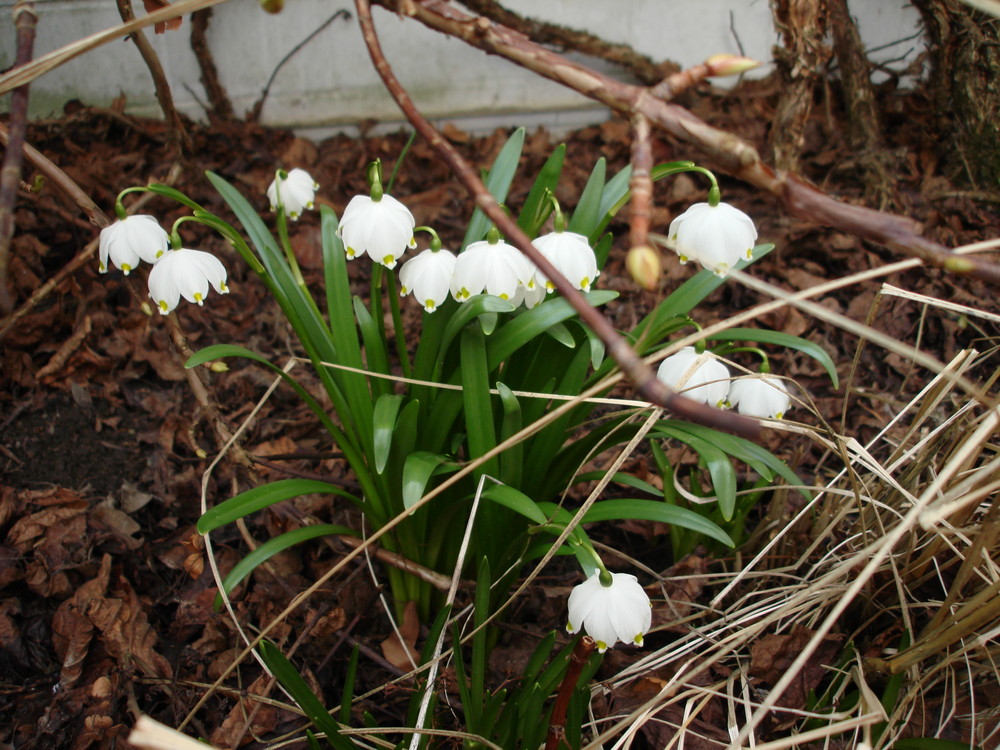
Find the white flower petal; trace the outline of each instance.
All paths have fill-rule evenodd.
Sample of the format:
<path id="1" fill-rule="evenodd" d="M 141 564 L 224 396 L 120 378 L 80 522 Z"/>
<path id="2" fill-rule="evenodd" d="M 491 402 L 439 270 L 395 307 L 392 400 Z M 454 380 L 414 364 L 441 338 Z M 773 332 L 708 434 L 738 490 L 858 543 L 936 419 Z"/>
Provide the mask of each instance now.
<path id="1" fill-rule="evenodd" d="M 267 194 L 272 212 L 277 209 L 279 187 L 281 200 L 287 216 L 296 221 L 304 210 L 313 208 L 315 193 L 319 186 L 305 170 L 297 168 L 288 172 L 287 178 L 279 182 L 278 176 L 267 189 Z"/>
<path id="2" fill-rule="evenodd" d="M 651 610 L 649 598 L 634 576 L 627 574 L 613 573 L 611 586 L 603 586 L 600 581 L 600 573 L 594 573 L 583 583 L 575 587 L 571 593 L 567 604 L 568 614 L 568 632 L 575 633 L 582 629 L 597 642 L 599 650 L 603 651 L 619 642 L 641 645 L 643 637 L 651 625 Z"/>
<path id="3" fill-rule="evenodd" d="M 577 289 L 587 292 L 599 274 L 595 255 L 586 237 L 572 232 L 551 232 L 532 241 L 535 246 Z M 550 291 L 554 289 L 551 281 L 539 271 L 535 271 L 535 282 Z"/>
<path id="4" fill-rule="evenodd" d="M 738 261 L 752 258 L 752 250 L 757 238 L 757 232 L 751 219 L 743 212 L 725 203 L 711 206 L 706 202 L 694 205 L 671 222 L 668 232 L 668 243 L 680 256 L 683 263 L 692 258 L 697 260 L 702 266 L 723 277 Z"/>
<path id="5" fill-rule="evenodd" d="M 352 198 L 345 210 L 337 231 L 344 243 L 348 258 L 352 259 L 367 254 L 372 260 L 389 268 L 395 267 L 397 260 L 406 250 L 416 246 L 414 234 L 415 221 L 410 211 L 401 202 L 389 195 L 383 195 L 380 201 L 373 201 L 369 196 L 357 195 Z"/>
<path id="6" fill-rule="evenodd" d="M 117 221 L 101 230 L 99 246 L 99 271 L 106 273 L 111 261 L 126 274 L 137 267 L 140 261 L 155 263 L 169 248 L 169 237 L 154 217 L 147 215 L 133 215 Z"/>
<path id="7" fill-rule="evenodd" d="M 730 387 L 730 374 L 727 367 L 708 353 L 699 355 L 693 347 L 686 347 L 662 361 L 656 375 L 664 383 L 689 398 L 719 407 L 725 406 Z"/>
<path id="8" fill-rule="evenodd" d="M 740 414 L 757 417 L 781 419 L 791 408 L 791 400 L 784 382 L 776 377 L 764 375 L 757 377 L 739 378 L 731 384 L 728 398 L 733 407 L 737 407 Z"/>
<path id="9" fill-rule="evenodd" d="M 456 260 L 455 255 L 447 250 L 434 251 L 427 249 L 405 262 L 399 270 L 398 276 L 401 287 L 401 295 L 413 294 L 427 312 L 434 312 L 448 296 Z"/>
<path id="10" fill-rule="evenodd" d="M 460 302 L 483 292 L 514 302 L 524 298 L 518 296 L 519 285 L 529 289 L 533 287 L 534 268 L 516 248 L 501 240 L 494 244 L 484 240 L 470 244 L 457 258 L 452 284 L 452 294 Z"/>
<path id="11" fill-rule="evenodd" d="M 162 314 L 167 314 L 176 308 L 181 296 L 191 302 L 201 305 L 207 297 L 210 283 L 220 294 L 228 293 L 226 268 L 214 255 L 202 251 L 186 249 L 168 251 L 154 266 L 149 275 L 148 282 L 150 296 L 157 305 Z"/>

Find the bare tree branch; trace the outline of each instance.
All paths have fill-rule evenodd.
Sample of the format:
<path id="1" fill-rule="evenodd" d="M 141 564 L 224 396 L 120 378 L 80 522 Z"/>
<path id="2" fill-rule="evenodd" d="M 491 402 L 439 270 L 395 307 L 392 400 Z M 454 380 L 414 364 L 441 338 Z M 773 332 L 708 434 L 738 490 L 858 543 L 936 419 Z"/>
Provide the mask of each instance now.
<path id="1" fill-rule="evenodd" d="M 430 144 L 472 195 L 476 203 L 512 244 L 519 248 L 553 283 L 566 300 L 573 306 L 582 319 L 601 339 L 610 355 L 643 398 L 667 409 L 683 419 L 746 435 L 756 435 L 760 429 L 758 423 L 733 413 L 720 410 L 681 396 L 671 390 L 656 377 L 649 366 L 641 360 L 601 313 L 589 304 L 584 297 L 533 245 L 530 239 L 498 204 L 479 177 L 476 171 L 418 110 L 395 76 L 383 54 L 372 20 L 369 0 L 354 0 L 364 39 L 375 67 L 388 91 L 414 127 Z"/>
<path id="2" fill-rule="evenodd" d="M 629 118 L 638 113 L 643 115 L 654 125 L 703 152 L 717 162 L 722 170 L 779 198 L 792 215 L 846 232 L 953 272 L 973 275 L 1000 285 L 1000 265 L 977 258 L 956 255 L 944 247 L 920 235 L 919 224 L 911 219 L 843 203 L 816 188 L 794 173 L 777 171 L 763 162 L 755 148 L 735 135 L 712 127 L 684 108 L 648 95 L 647 88 L 616 81 L 540 46 L 521 34 L 481 17 L 470 16 L 442 0 L 374 0 L 379 4 L 402 15 L 412 17 L 429 27 L 462 40 L 487 52 L 501 56 L 602 103 Z"/>

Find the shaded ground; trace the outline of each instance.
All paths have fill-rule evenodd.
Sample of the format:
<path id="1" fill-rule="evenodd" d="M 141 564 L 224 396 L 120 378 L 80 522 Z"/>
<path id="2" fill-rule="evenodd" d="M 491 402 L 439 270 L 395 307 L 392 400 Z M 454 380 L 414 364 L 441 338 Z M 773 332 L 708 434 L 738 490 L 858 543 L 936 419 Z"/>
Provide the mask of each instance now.
<path id="1" fill-rule="evenodd" d="M 0 398 L 0 741 L 24 748 L 116 747 L 130 724 L 135 707 L 176 725 L 235 654 L 237 639 L 227 620 L 212 611 L 213 585 L 194 526 L 200 512 L 200 477 L 215 449 L 160 320 L 141 313 L 126 285 L 146 296 L 140 278 L 96 274 L 96 258 L 21 320 L 3 343 Z M 176 186 L 212 210 L 225 211 L 201 173 L 211 168 L 239 186 L 262 211 L 275 165 L 306 167 L 322 186 L 320 197 L 340 212 L 352 195 L 365 189 L 364 166 L 378 156 L 391 168 L 406 139 L 398 136 L 353 140 L 341 136 L 315 145 L 287 134 L 234 124 L 218 131 L 192 128 L 194 145 Z M 112 112 L 84 109 L 59 121 L 35 124 L 28 140 L 66 170 L 109 212 L 118 189 L 165 178 L 173 161 L 163 146 L 162 126 Z M 889 126 L 898 165 L 893 210 L 923 221 L 928 235 L 948 246 L 995 237 L 1000 229 L 998 208 L 939 176 L 934 144 L 922 141 L 923 99 L 899 96 Z M 388 632 L 364 575 L 356 575 L 331 593 L 328 603 L 297 614 L 278 635 L 290 645 L 303 635 L 297 657 L 314 667 L 315 686 L 332 703 L 339 695 L 342 663 L 354 643 L 363 648 L 366 688 L 379 685 L 394 673 L 379 645 Z M 787 217 L 771 198 L 723 181 L 724 197 L 754 216 L 762 239 L 778 248 L 753 268 L 756 275 L 793 290 L 885 263 L 894 256 L 840 233 Z M 186 246 L 215 250 L 228 261 L 234 293 L 200 309 L 184 304 L 178 313 L 195 349 L 214 342 L 238 342 L 281 361 L 294 352 L 288 331 L 262 288 L 221 241 L 191 223 L 182 229 Z M 48 189 L 20 199 L 13 279 L 22 300 L 97 235 L 72 205 Z M 338 472 L 337 462 L 322 455 L 322 437 L 293 396 L 278 390 L 244 440 L 252 455 L 280 455 L 259 468 L 268 477 L 284 471 Z M 424 143 L 416 143 L 393 191 L 412 208 L 418 223 L 436 226 L 447 245 L 460 239 L 470 210 L 462 191 Z M 335 561 L 342 548 L 328 543 L 276 558 L 274 578 L 261 574 L 239 599 L 240 611 L 263 623 Z M 883 426 L 890 404 L 924 385 L 899 359 L 868 347 L 860 361 L 864 390 L 852 403 L 851 420 L 859 440 Z M 994 334 L 954 315 L 922 316 L 913 304 L 887 301 L 878 322 L 888 334 L 920 345 L 946 362 L 962 346 Z M 628 163 L 627 124 L 614 121 L 571 134 L 559 199 L 572 209 L 596 158 L 604 156 L 612 172 Z M 705 94 L 691 103 L 700 114 L 764 148 L 774 95 L 765 82 L 740 94 Z M 805 149 L 806 175 L 838 196 L 859 201 L 864 189 L 849 168 L 834 110 L 831 122 L 816 119 Z M 617 327 L 627 330 L 691 271 L 669 257 L 662 292 L 643 293 L 623 275 L 621 240 L 598 286 L 623 293 L 608 309 Z M 212 376 L 211 385 L 231 425 L 241 423 L 271 381 L 257 369 L 234 363 L 232 371 Z M 887 281 L 908 289 L 965 304 L 994 306 L 997 293 L 979 282 L 921 269 Z M 561 624 L 563 598 L 573 578 L 556 578 L 512 613 L 509 632 L 537 636 Z M 776 351 L 774 369 L 798 379 L 827 419 L 839 422 L 842 399 L 813 361 Z M 758 323 L 821 342 L 845 371 L 857 344 L 852 338 L 785 309 Z M 220 743 L 241 738 L 249 720 L 230 692 L 216 694 L 198 713 L 194 729 Z M 671 216 L 705 195 L 704 186 L 683 176 L 658 189 L 654 227 L 665 228 Z M 698 322 L 709 324 L 758 301 L 754 294 L 728 283 L 698 311 Z M 508 203 L 519 206 L 552 145 L 545 133 L 534 133 Z M 314 213 L 293 226 L 292 241 L 312 282 L 318 286 L 319 247 Z M 850 287 L 818 300 L 829 308 L 864 321 L 878 285 Z M 448 135 L 477 165 L 486 167 L 506 137 L 502 132 L 478 140 L 454 131 Z M 811 481 L 819 454 L 814 446 L 771 439 L 769 444 Z M 260 738 L 297 725 L 289 715 L 257 703 L 250 732 Z M 397 724 L 409 698 L 405 689 L 366 702 L 378 721 Z M 233 563 L 241 543 L 235 528 L 215 539 L 221 566 Z M 297 505 L 294 512 L 328 520 L 342 513 L 326 501 Z M 259 542 L 292 522 L 275 514 L 250 527 Z M 233 689 L 261 690 L 250 666 L 226 683 Z M 231 470 L 222 464 L 209 494 L 223 498 L 230 490 Z M 669 140 L 658 140 L 657 161 L 690 157 Z M 184 212 L 159 198 L 149 206 L 167 224 Z M 505 640 L 494 659 L 499 673 L 519 657 Z M 351 265 L 361 293 L 364 267 Z M 651 546 L 656 541 L 633 536 L 630 543 Z M 409 305 L 408 326 L 420 319 Z M 611 227 L 624 238 L 626 223 Z"/>

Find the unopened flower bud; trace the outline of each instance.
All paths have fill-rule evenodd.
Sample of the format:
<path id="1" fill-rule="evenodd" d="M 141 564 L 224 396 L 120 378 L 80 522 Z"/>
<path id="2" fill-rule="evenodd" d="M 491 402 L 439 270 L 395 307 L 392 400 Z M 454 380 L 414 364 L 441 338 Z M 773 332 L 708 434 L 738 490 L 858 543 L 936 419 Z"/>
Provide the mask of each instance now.
<path id="1" fill-rule="evenodd" d="M 265 11 L 272 14 L 276 14 L 282 11 L 284 4 L 284 0 L 260 0 L 261 6 Z"/>
<path id="2" fill-rule="evenodd" d="M 228 364 L 222 361 L 216 360 L 209 365 L 209 369 L 213 372 L 218 373 L 228 372 L 229 370 Z"/>
<path id="3" fill-rule="evenodd" d="M 659 253 L 648 245 L 639 245 L 630 249 L 626 257 L 626 267 L 635 282 L 648 291 L 653 291 L 658 287 L 662 270 L 662 263 Z"/>
<path id="4" fill-rule="evenodd" d="M 705 61 L 705 65 L 711 69 L 711 76 L 717 77 L 738 75 L 761 66 L 761 62 L 742 56 L 725 53 L 712 56 Z"/>

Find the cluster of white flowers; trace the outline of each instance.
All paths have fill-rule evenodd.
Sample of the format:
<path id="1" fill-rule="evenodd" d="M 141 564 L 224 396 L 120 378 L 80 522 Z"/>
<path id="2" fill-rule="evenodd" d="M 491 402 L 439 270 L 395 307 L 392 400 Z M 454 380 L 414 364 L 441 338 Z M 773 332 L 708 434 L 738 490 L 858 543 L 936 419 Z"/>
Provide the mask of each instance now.
<path id="1" fill-rule="evenodd" d="M 734 407 L 743 415 L 764 418 L 781 419 L 791 407 L 790 396 L 781 378 L 766 374 L 750 375 L 733 380 L 728 368 L 710 352 L 699 353 L 692 347 L 688 346 L 663 360 L 658 369 L 657 376 L 664 383 L 689 398 L 721 408 L 729 406 Z"/>
<path id="2" fill-rule="evenodd" d="M 555 286 L 520 251 L 491 232 L 489 239 L 472 243 L 458 255 L 434 245 L 404 263 L 399 272 L 401 296 L 413 294 L 428 312 L 434 312 L 449 295 L 461 303 L 478 294 L 485 293 L 531 308 L 538 304 Z M 406 250 L 415 248 L 415 219 L 403 203 L 388 195 L 373 197 L 358 195 L 349 201 L 337 230 L 350 260 L 366 255 L 376 262 L 392 270 Z M 568 231 L 555 231 L 534 240 L 535 246 L 576 288 L 586 292 L 599 274 L 595 255 L 586 237 Z"/>
<path id="3" fill-rule="evenodd" d="M 122 217 L 101 231 L 99 247 L 99 269 L 101 273 L 107 273 L 111 262 L 127 276 L 142 260 L 153 265 L 148 278 L 149 294 L 162 314 L 167 314 L 176 308 L 182 296 L 190 302 L 202 305 L 211 285 L 220 294 L 229 293 L 226 268 L 214 255 L 201 251 L 183 248 L 171 249 L 170 238 L 154 217 L 145 214 Z"/>

